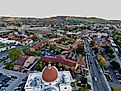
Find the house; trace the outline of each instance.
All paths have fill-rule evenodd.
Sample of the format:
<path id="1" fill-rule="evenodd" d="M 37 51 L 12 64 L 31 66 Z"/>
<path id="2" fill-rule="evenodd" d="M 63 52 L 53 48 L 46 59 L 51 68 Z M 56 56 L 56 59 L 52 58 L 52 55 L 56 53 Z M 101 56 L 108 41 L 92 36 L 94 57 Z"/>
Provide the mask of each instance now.
<path id="1" fill-rule="evenodd" d="M 23 66 L 24 67 L 28 68 L 31 64 L 33 64 L 36 58 L 37 57 L 31 56 L 30 56 L 25 62 Z"/>
<path id="2" fill-rule="evenodd" d="M 42 48 L 44 46 L 49 43 L 49 40 L 45 40 L 41 42 L 40 42 L 33 46 L 30 50 L 33 50 L 34 48 L 34 50 Z"/>
<path id="3" fill-rule="evenodd" d="M 34 41 L 30 38 L 25 38 L 19 41 L 23 44 L 21 45 L 26 45 L 34 43 L 32 42 Z"/>
<path id="4" fill-rule="evenodd" d="M 36 58 L 37 57 L 31 56 L 21 56 L 16 60 L 15 61 L 13 64 L 14 64 L 14 68 L 12 69 L 17 70 L 22 72 L 29 69 L 31 65 L 35 62 Z"/>
<path id="5" fill-rule="evenodd" d="M 15 61 L 13 64 L 14 64 L 14 68 L 12 69 L 16 70 L 20 70 L 24 64 L 25 62 L 29 57 L 30 56 L 21 56 L 16 60 Z"/>

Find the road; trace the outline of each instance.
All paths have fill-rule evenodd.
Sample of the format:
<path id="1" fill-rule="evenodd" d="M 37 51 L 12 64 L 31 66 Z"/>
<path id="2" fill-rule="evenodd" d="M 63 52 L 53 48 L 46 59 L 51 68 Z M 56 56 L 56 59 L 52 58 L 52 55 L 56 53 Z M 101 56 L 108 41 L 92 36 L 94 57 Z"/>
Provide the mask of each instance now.
<path id="1" fill-rule="evenodd" d="M 88 52 L 87 59 L 89 64 L 89 68 L 90 72 L 92 78 L 93 86 L 94 91 L 111 91 L 108 83 L 107 82 L 107 81 L 104 77 L 103 73 L 100 68 L 96 61 L 96 59 L 93 55 L 90 46 L 89 48 L 89 44 L 86 38 L 85 40 L 86 48 L 87 54 Z M 97 81 L 94 80 L 95 75 L 97 77 Z"/>
<path id="2" fill-rule="evenodd" d="M 103 56 L 104 56 L 106 60 L 108 65 L 107 66 L 106 70 L 110 73 L 110 75 L 112 78 L 112 82 L 109 82 L 109 83 L 111 87 L 115 87 L 120 88 L 121 86 L 121 85 L 116 76 L 114 72 L 114 71 L 110 65 L 110 62 L 108 61 L 109 57 L 107 56 L 105 51 L 104 50 L 100 50 L 103 52 Z"/>
<path id="3" fill-rule="evenodd" d="M 112 49 L 113 49 L 116 60 L 120 65 L 121 68 L 121 60 L 116 51 L 115 52 L 115 47 L 112 47 Z"/>

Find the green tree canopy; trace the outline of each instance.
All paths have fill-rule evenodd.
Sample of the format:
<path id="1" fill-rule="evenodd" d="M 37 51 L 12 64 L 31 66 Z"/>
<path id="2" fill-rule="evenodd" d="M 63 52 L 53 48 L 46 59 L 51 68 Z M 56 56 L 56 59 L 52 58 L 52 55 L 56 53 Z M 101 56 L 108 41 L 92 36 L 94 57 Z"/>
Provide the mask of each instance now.
<path id="1" fill-rule="evenodd" d="M 81 77 L 81 83 L 86 84 L 87 84 L 87 78 L 83 77 Z"/>
<path id="2" fill-rule="evenodd" d="M 120 67 L 118 71 L 119 73 L 120 75 L 121 73 L 121 69 Z"/>
<path id="3" fill-rule="evenodd" d="M 45 63 L 43 61 L 39 60 L 35 66 L 36 71 L 37 70 L 41 70 L 43 67 L 44 65 L 45 67 Z"/>
<path id="4" fill-rule="evenodd" d="M 99 63 L 101 68 L 104 68 L 106 64 L 104 60 L 101 60 Z"/>
<path id="5" fill-rule="evenodd" d="M 83 44 L 79 44 L 76 50 L 76 52 L 82 55 L 84 55 L 84 45 Z"/>
<path id="6" fill-rule="evenodd" d="M 9 70 L 13 69 L 13 64 L 11 63 L 9 63 L 5 65 L 6 70 L 7 69 L 11 69 Z"/>
<path id="7" fill-rule="evenodd" d="M 121 45 L 121 34 L 115 34 L 114 38 L 115 36 L 115 40 L 116 44 Z"/>
<path id="8" fill-rule="evenodd" d="M 17 59 L 22 53 L 22 51 L 18 48 L 14 48 L 12 49 L 8 52 L 8 56 L 13 60 Z"/>

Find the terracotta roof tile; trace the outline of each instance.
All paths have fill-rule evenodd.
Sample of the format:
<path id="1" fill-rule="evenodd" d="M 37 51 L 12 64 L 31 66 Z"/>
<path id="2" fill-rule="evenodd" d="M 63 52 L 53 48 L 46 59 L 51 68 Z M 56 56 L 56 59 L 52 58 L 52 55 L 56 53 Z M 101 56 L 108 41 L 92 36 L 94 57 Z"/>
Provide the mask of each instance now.
<path id="1" fill-rule="evenodd" d="M 52 67 L 48 68 L 50 67 L 45 67 L 43 70 L 42 76 L 43 80 L 47 82 L 51 82 L 56 80 L 58 76 L 58 72 L 56 68 L 53 66 Z"/>

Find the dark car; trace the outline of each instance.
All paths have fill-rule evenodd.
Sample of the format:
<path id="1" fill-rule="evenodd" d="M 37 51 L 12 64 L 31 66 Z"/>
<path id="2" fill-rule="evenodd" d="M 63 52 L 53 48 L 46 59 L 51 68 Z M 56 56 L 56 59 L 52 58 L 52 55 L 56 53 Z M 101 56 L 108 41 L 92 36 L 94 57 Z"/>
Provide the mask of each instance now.
<path id="1" fill-rule="evenodd" d="M 10 84 L 5 84 L 4 87 L 8 87 L 9 85 Z"/>
<path id="2" fill-rule="evenodd" d="M 23 82 L 21 83 L 20 83 L 18 87 L 22 87 L 25 83 Z"/>
<path id="3" fill-rule="evenodd" d="M 15 76 L 11 76 L 11 78 L 17 79 L 17 77 Z"/>

